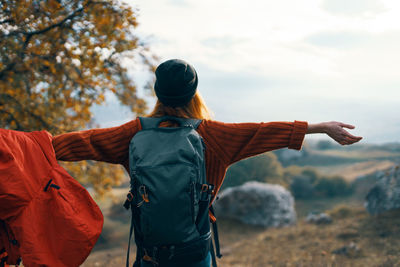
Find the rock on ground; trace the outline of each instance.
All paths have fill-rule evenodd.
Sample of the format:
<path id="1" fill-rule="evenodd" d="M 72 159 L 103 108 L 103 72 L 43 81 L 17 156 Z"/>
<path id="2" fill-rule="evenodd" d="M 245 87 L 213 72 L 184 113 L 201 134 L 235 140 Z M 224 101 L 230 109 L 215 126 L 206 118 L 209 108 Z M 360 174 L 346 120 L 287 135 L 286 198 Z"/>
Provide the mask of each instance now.
<path id="1" fill-rule="evenodd" d="M 333 254 L 344 255 L 350 257 L 356 257 L 361 256 L 361 250 L 357 244 L 353 242 L 351 242 L 351 243 L 347 245 L 332 251 Z"/>
<path id="2" fill-rule="evenodd" d="M 365 205 L 368 212 L 372 214 L 378 214 L 387 211 L 400 208 L 400 166 L 396 166 L 389 171 L 383 175 L 381 175 L 376 183 L 369 192 L 367 196 Z"/>
<path id="3" fill-rule="evenodd" d="M 294 199 L 290 192 L 280 185 L 275 185 L 257 182 L 248 182 L 240 186 L 229 188 L 220 193 L 219 198 L 215 204 L 216 213 L 218 217 L 223 217 L 236 219 L 246 224 L 268 227 L 278 227 L 296 224 L 296 213 L 294 207 Z"/>
<path id="4" fill-rule="evenodd" d="M 325 213 L 310 213 L 306 218 L 306 222 L 320 225 L 318 224 L 329 224 L 333 222 L 331 216 Z"/>

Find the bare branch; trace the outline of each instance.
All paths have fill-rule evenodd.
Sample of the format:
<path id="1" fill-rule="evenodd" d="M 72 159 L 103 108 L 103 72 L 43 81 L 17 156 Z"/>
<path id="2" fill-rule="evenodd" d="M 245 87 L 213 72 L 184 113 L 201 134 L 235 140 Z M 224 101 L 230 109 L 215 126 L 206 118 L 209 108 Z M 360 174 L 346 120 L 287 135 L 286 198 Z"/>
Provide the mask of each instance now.
<path id="1" fill-rule="evenodd" d="M 43 29 L 29 32 L 17 30 L 17 31 L 10 32 L 10 33 L 3 36 L 3 38 L 4 38 L 17 35 L 20 34 L 26 35 L 27 37 L 27 39 L 29 39 L 34 35 L 41 34 L 51 30 L 62 25 L 67 21 L 70 20 L 76 16 L 83 11 L 85 7 L 80 7 L 82 8 L 79 8 L 69 15 L 63 19 L 59 22 L 51 25 Z"/>
<path id="2" fill-rule="evenodd" d="M 4 38 L 20 34 L 22 34 L 26 36 L 26 38 L 23 44 L 23 46 L 21 50 L 18 54 L 20 55 L 19 61 L 23 60 L 25 53 L 24 53 L 31 39 L 34 35 L 42 34 L 47 32 L 55 28 L 60 27 L 64 24 L 69 20 L 71 20 L 83 11 L 87 7 L 92 4 L 111 4 L 107 2 L 95 2 L 89 1 L 82 7 L 77 9 L 59 22 L 55 24 L 53 24 L 43 29 L 35 31 L 30 32 L 20 31 L 14 31 L 6 35 L 3 35 L 3 39 Z M 0 79 L 1 81 L 4 77 L 6 72 L 12 70 L 16 64 L 16 62 L 11 62 L 11 63 L 7 65 L 4 69 L 0 71 Z"/>
<path id="3" fill-rule="evenodd" d="M 81 13 L 84 9 L 84 7 L 83 7 L 74 11 L 73 13 L 66 17 L 64 19 L 57 23 L 49 26 L 41 30 L 33 31 L 34 32 L 29 32 L 28 35 L 32 36 L 37 34 L 41 34 L 51 30 L 52 29 L 58 27 L 62 25 L 67 21 L 73 18 L 79 14 L 77 13 Z"/>

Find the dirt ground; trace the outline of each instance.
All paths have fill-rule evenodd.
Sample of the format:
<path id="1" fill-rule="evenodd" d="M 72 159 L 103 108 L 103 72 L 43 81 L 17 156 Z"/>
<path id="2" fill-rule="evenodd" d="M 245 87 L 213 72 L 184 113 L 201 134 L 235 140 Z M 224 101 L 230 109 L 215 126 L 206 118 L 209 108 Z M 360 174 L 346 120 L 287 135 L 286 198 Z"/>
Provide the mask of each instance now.
<path id="1" fill-rule="evenodd" d="M 219 224 L 222 254 L 223 258 L 218 260 L 218 267 L 253 267 L 276 266 L 341 266 L 370 266 L 383 267 L 400 266 L 400 211 L 390 212 L 380 216 L 369 216 L 362 207 L 357 208 L 341 206 L 330 211 L 333 217 L 333 223 L 325 225 L 316 225 L 307 223 L 301 218 L 295 226 L 275 229 L 267 229 L 248 226 L 234 221 L 220 220 Z M 117 267 L 124 266 L 126 258 L 126 246 L 116 248 L 94 251 L 82 266 L 86 267 L 101 266 Z M 131 263 L 135 256 L 131 255 Z M 134 255 L 134 248 L 131 249 Z"/>

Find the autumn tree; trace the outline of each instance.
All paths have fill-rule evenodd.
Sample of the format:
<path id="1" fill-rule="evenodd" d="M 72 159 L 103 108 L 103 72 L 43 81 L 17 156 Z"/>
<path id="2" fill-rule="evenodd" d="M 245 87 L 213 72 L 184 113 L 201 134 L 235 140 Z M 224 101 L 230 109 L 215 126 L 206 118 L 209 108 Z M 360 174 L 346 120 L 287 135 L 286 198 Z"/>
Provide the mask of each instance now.
<path id="1" fill-rule="evenodd" d="M 135 32 L 137 25 L 136 12 L 127 4 L 117 0 L 1 0 L 0 5 L 0 128 L 26 131 L 39 130 L 46 130 L 54 134 L 84 129 L 88 127 L 92 121 L 92 113 L 90 109 L 94 104 L 104 103 L 106 94 L 113 94 L 120 100 L 121 104 L 129 106 L 134 113 L 141 114 L 146 110 L 145 101 L 137 95 L 137 88 L 122 62 L 128 58 L 134 61 L 137 66 L 153 71 L 154 67 L 152 63 L 154 59 L 149 52 L 147 47 Z M 82 164 L 68 164 L 68 170 L 85 183 L 92 183 L 100 193 L 111 185 L 118 183 L 123 175 L 122 168 L 110 165 L 86 162 Z"/>

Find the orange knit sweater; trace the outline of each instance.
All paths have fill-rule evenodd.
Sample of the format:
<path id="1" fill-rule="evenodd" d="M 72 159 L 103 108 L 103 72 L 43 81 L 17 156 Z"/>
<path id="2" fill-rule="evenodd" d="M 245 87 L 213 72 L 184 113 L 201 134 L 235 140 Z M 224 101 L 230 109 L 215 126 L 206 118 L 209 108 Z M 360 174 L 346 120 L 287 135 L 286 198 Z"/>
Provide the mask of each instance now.
<path id="1" fill-rule="evenodd" d="M 248 123 L 225 123 L 209 120 L 203 120 L 197 130 L 204 140 L 206 147 L 206 172 L 208 182 L 215 185 L 215 194 L 217 193 L 224 179 L 226 171 L 229 165 L 242 159 L 269 151 L 285 147 L 300 150 L 307 128 L 307 122 L 298 121 L 290 122 Z M 65 161 L 94 160 L 107 162 L 117 164 L 122 164 L 129 172 L 128 153 L 128 149 L 130 141 L 135 134 L 141 129 L 140 121 L 138 118 L 123 125 L 111 128 L 97 129 L 75 132 L 58 135 L 53 138 L 53 144 L 56 154 L 57 159 Z"/>

